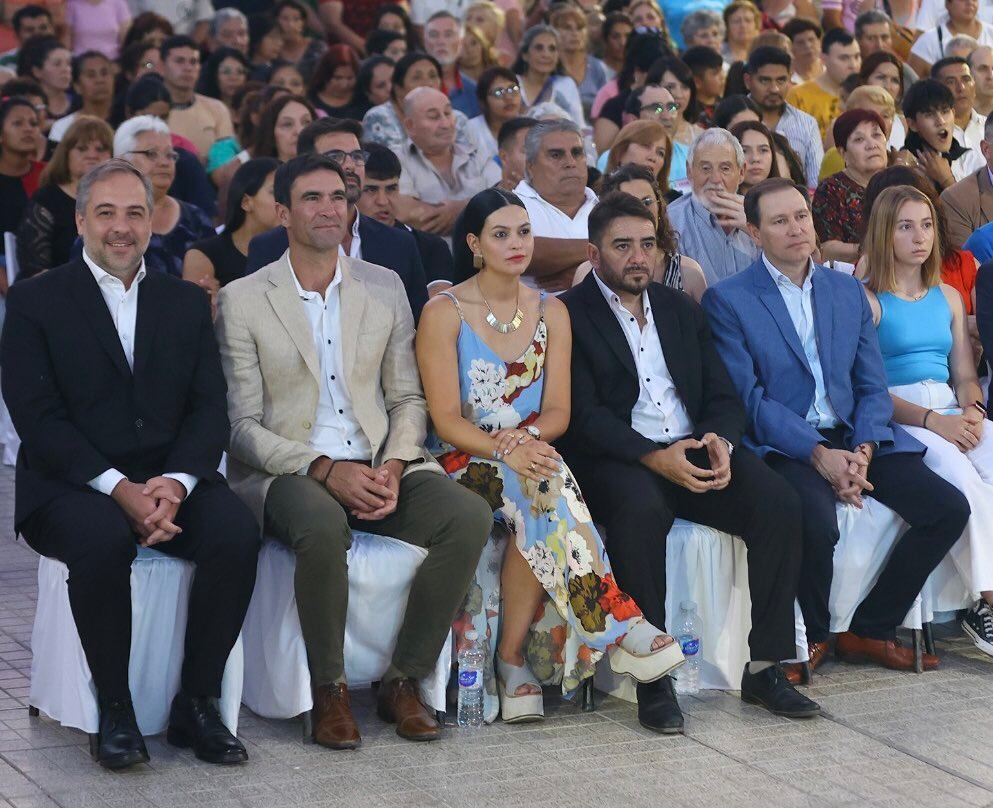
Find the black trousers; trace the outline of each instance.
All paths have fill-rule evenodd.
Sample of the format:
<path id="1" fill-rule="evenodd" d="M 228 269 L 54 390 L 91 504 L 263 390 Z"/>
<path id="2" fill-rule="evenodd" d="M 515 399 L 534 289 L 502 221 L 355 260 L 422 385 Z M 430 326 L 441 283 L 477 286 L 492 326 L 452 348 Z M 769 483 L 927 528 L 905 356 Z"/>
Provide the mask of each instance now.
<path id="1" fill-rule="evenodd" d="M 130 567 L 138 549 L 137 538 L 122 510 L 109 496 L 85 488 L 57 498 L 28 518 L 21 531 L 27 543 L 39 554 L 58 559 L 68 566 L 68 595 L 74 619 L 99 697 L 106 699 L 129 697 L 128 672 L 131 634 Z M 224 484 L 201 480 L 180 507 L 175 522 L 183 530 L 173 540 L 153 545 L 159 552 L 195 562 L 196 569 L 190 594 L 181 687 L 190 695 L 219 697 L 224 665 L 241 629 L 254 586 L 261 538 L 259 526 L 250 511 Z"/>
<path id="2" fill-rule="evenodd" d="M 747 549 L 752 625 L 748 640 L 752 659 L 775 661 L 795 658 L 794 602 L 801 552 L 799 499 L 785 481 L 753 454 L 740 447 L 733 451 L 731 483 L 723 490 L 696 494 L 659 476 L 642 465 L 608 460 L 583 470 L 582 488 L 595 520 L 605 528 L 604 541 L 619 587 L 633 597 L 649 621 L 661 628 L 665 627 L 666 565 L 666 538 L 676 517 L 742 537 Z M 705 450 L 688 452 L 689 459 L 701 468 L 710 468 Z"/>
<path id="3" fill-rule="evenodd" d="M 969 503 L 961 492 L 923 464 L 922 454 L 896 453 L 874 457 L 869 467 L 868 480 L 874 487 L 871 496 L 898 514 L 909 526 L 894 548 L 876 583 L 854 614 L 850 628 L 857 635 L 874 639 L 891 639 L 931 572 L 961 535 L 970 515 Z M 786 479 L 798 494 L 802 503 L 804 545 L 798 597 L 806 626 L 808 642 L 824 642 L 828 639 L 830 624 L 829 599 L 833 576 L 833 553 L 840 536 L 836 514 L 837 497 L 829 483 L 809 463 L 770 453 L 766 462 Z M 842 448 L 842 435 L 839 430 L 826 430 L 821 432 L 833 448 Z"/>

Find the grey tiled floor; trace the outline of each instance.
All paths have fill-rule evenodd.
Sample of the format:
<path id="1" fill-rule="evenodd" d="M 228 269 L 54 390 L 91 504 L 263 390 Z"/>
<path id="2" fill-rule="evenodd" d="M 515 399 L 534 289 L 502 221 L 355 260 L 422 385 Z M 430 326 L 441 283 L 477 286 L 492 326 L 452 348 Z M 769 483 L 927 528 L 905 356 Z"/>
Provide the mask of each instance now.
<path id="1" fill-rule="evenodd" d="M 641 729 L 631 704 L 603 699 L 596 713 L 585 714 L 572 704 L 549 699 L 545 723 L 511 728 L 498 723 L 466 737 L 451 729 L 440 743 L 421 745 L 404 742 L 376 719 L 369 691 L 359 692 L 355 701 L 365 746 L 355 753 L 334 753 L 301 743 L 298 722 L 261 720 L 243 708 L 240 728 L 252 761 L 236 770 L 209 766 L 153 737 L 148 743 L 153 762 L 118 775 L 103 771 L 89 759 L 83 734 L 27 714 L 31 631 L 36 595 L 36 556 L 11 536 L 13 481 L 10 469 L 0 469 L 0 808 L 40 808 L 44 806 L 233 806 L 512 806 L 631 808 L 635 806 L 949 806 L 993 806 L 993 664 L 953 633 L 938 641 L 945 661 L 940 671 L 920 676 L 830 663 L 809 692 L 826 708 L 827 717 L 795 723 L 742 704 L 735 694 L 711 693 L 682 701 L 688 719 L 686 736 L 662 738 Z"/>

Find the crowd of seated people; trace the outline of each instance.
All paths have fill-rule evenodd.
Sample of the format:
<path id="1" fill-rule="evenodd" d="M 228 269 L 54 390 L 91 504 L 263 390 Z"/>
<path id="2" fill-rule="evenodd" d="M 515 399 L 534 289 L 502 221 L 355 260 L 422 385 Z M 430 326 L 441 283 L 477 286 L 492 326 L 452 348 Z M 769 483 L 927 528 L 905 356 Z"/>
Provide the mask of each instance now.
<path id="1" fill-rule="evenodd" d="M 993 342 L 993 48 L 993 13 L 973 0 L 918 3 L 658 1 L 342 0 L 174 4 L 147 0 L 48 0 L 0 18 L 0 385 L 21 445 L 16 472 L 15 528 L 34 550 L 68 565 L 68 598 L 99 701 L 98 763 L 116 769 L 149 760 L 128 690 L 130 564 L 140 546 L 196 562 L 182 674 L 166 737 L 211 764 L 245 763 L 249 754 L 218 714 L 221 675 L 251 599 L 262 540 L 281 542 L 296 556 L 294 590 L 313 691 L 313 739 L 332 750 L 360 747 L 363 731 L 352 713 L 346 672 L 347 550 L 357 529 L 424 548 L 376 710 L 406 740 L 436 741 L 444 732 L 419 693 L 466 599 L 485 545 L 501 536 L 499 632 L 485 637 L 504 722 L 541 721 L 544 677 L 531 667 L 527 638 L 536 614 L 555 614 L 562 690 L 572 694 L 603 665 L 636 681 L 639 722 L 654 733 L 680 733 L 685 725 L 674 685 L 684 653 L 666 613 L 666 538 L 677 517 L 741 538 L 747 551 L 751 626 L 739 688 L 744 701 L 797 720 L 820 715 L 797 659 L 794 602 L 802 609 L 811 671 L 835 658 L 905 671 L 941 664 L 900 644 L 895 632 L 933 571 L 947 555 L 971 598 L 958 623 L 979 650 L 993 657 L 993 444 L 984 426 Z M 907 523 L 844 632 L 833 636 L 830 603 L 840 506 L 860 510 L 871 497 Z"/>

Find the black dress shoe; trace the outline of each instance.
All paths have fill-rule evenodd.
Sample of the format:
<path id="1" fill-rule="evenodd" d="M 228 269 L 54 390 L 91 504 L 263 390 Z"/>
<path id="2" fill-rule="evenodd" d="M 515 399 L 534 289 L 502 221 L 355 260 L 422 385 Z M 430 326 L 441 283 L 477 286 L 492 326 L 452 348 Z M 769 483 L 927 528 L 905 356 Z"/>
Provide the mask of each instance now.
<path id="1" fill-rule="evenodd" d="M 181 691 L 175 698 L 171 707 L 167 739 L 170 744 L 182 748 L 193 748 L 196 757 L 210 763 L 226 765 L 241 763 L 248 761 L 248 754 L 244 746 L 224 725 L 213 699 L 208 697 L 192 697 Z"/>
<path id="2" fill-rule="evenodd" d="M 98 739 L 94 757 L 99 764 L 109 769 L 121 769 L 135 764 L 149 762 L 149 756 L 137 723 L 132 703 L 129 697 L 125 699 L 99 699 L 99 726 Z"/>
<path id="3" fill-rule="evenodd" d="M 821 709 L 818 704 L 797 691 L 787 678 L 785 671 L 777 664 L 766 668 L 758 673 L 750 673 L 746 663 L 741 682 L 741 699 L 747 703 L 761 705 L 774 714 L 787 717 L 800 718 L 820 715 Z"/>
<path id="4" fill-rule="evenodd" d="M 671 677 L 667 675 L 654 682 L 645 684 L 637 683 L 638 718 L 641 725 L 647 729 L 662 734 L 674 734 L 684 732 L 684 718 L 679 707 Z"/>

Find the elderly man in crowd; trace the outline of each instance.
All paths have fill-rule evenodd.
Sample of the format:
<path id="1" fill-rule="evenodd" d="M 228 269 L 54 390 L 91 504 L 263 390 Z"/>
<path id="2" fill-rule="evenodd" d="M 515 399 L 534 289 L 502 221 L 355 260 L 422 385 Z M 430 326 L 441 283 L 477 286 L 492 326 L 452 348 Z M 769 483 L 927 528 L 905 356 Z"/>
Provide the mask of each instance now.
<path id="1" fill-rule="evenodd" d="M 978 150 L 983 139 L 986 117 L 975 110 L 976 86 L 967 60 L 961 57 L 946 57 L 935 63 L 931 69 L 931 77 L 945 85 L 952 93 L 954 100 L 955 126 L 954 131 L 955 137 L 963 147 Z"/>
<path id="2" fill-rule="evenodd" d="M 399 214 L 403 220 L 416 227 L 438 235 L 449 236 L 456 218 L 471 197 L 480 191 L 496 184 L 501 178 L 500 168 L 478 148 L 457 142 L 452 103 L 444 93 L 429 87 L 417 87 L 406 96 L 403 103 L 404 123 L 410 142 L 399 154 L 402 167 Z"/>
<path id="3" fill-rule="evenodd" d="M 784 135 L 802 162 L 808 188 L 812 189 L 817 186 L 824 150 L 818 122 L 811 116 L 786 102 L 786 95 L 790 87 L 792 58 L 786 51 L 773 46 L 760 46 L 753 51 L 744 67 L 744 81 L 750 97 L 760 109 L 763 121 L 769 129 Z"/>
<path id="4" fill-rule="evenodd" d="M 278 167 L 274 192 L 280 219 L 288 234 L 289 248 L 278 261 L 221 289 L 217 325 L 232 427 L 228 461 L 231 485 L 264 524 L 266 534 L 289 546 L 296 556 L 295 594 L 314 691 L 313 739 L 332 749 L 356 749 L 362 739 L 351 712 L 344 666 L 344 638 L 348 596 L 347 555 L 353 528 L 388 536 L 428 550 L 412 584 L 391 664 L 383 676 L 376 712 L 406 739 L 426 742 L 441 737 L 436 718 L 420 701 L 418 680 L 432 671 L 493 525 L 492 512 L 484 499 L 448 478 L 426 450 L 427 414 L 413 351 L 414 320 L 397 275 L 338 251 L 348 228 L 348 179 L 341 165 L 324 155 L 303 154 Z"/>
<path id="5" fill-rule="evenodd" d="M 140 545 L 195 562 L 180 689 L 171 708 L 167 741 L 176 746 L 191 747 L 202 761 L 227 765 L 248 760 L 245 748 L 223 725 L 216 704 L 227 659 L 240 631 L 254 586 L 260 537 L 258 524 L 216 471 L 229 438 L 224 382 L 207 295 L 197 288 L 161 272 L 146 271 L 144 253 L 152 234 L 153 194 L 149 180 L 133 165 L 115 158 L 91 170 L 80 182 L 76 197 L 76 223 L 84 245 L 81 257 L 10 288 L 0 356 L 4 396 L 22 444 L 17 464 L 15 528 L 34 550 L 68 565 L 68 600 L 96 689 L 99 714 L 97 762 L 114 770 L 150 759 L 137 724 L 128 683 L 131 634 L 131 564 Z"/>
<path id="6" fill-rule="evenodd" d="M 446 93 L 452 103 L 453 108 L 465 114 L 468 119 L 482 114 L 476 94 L 476 83 L 460 71 L 458 64 L 464 33 L 463 23 L 449 11 L 443 10 L 431 15 L 424 28 L 423 38 L 426 52 L 435 58 L 442 67 L 442 91 Z"/>
<path id="7" fill-rule="evenodd" d="M 557 292 L 570 288 L 576 268 L 587 259 L 588 232 L 587 227 L 588 215 L 597 201 L 597 195 L 587 187 L 588 170 L 583 142 L 579 127 L 573 121 L 559 119 L 544 121 L 527 131 L 524 142 L 526 175 L 515 190 L 527 209 L 534 239 L 533 258 L 523 280 L 547 291 Z"/>
<path id="8" fill-rule="evenodd" d="M 993 48 L 983 45 L 973 50 L 967 60 L 972 73 L 975 84 L 976 97 L 973 106 L 980 115 L 988 116 L 993 110 Z"/>
<path id="9" fill-rule="evenodd" d="M 237 50 L 247 57 L 251 56 L 249 50 L 250 39 L 248 21 L 245 15 L 238 8 L 228 7 L 217 9 L 211 21 L 210 32 L 210 50 L 214 51 L 222 47 L 227 47 Z"/>
<path id="10" fill-rule="evenodd" d="M 698 135 L 690 147 L 687 169 L 693 192 L 682 196 L 668 207 L 669 220 L 679 236 L 679 251 L 700 263 L 709 286 L 744 269 L 754 261 L 757 253 L 754 243 L 747 233 L 743 197 L 737 192 L 744 176 L 745 160 L 743 150 L 737 139 L 726 130 L 715 128 Z"/>
<path id="11" fill-rule="evenodd" d="M 830 626 L 829 596 L 833 574 L 833 553 L 840 536 L 836 508 L 839 501 L 860 507 L 868 494 L 897 513 L 908 525 L 873 586 L 854 613 L 849 630 L 837 636 L 837 656 L 845 660 L 874 663 L 895 670 L 914 670 L 914 652 L 896 643 L 895 632 L 931 572 L 961 535 L 971 511 L 964 495 L 923 463 L 924 446 L 892 422 L 893 409 L 871 311 L 860 281 L 816 264 L 811 260 L 817 243 L 807 192 L 786 178 L 771 178 L 750 189 L 744 200 L 749 232 L 761 246 L 761 258 L 738 275 L 708 289 L 703 301 L 718 349 L 747 411 L 744 445 L 761 456 L 798 492 L 802 504 L 803 552 L 798 599 L 804 616 L 811 666 L 816 668 L 827 657 Z M 938 657 L 924 653 L 924 669 L 938 668 Z"/>
<path id="12" fill-rule="evenodd" d="M 947 221 L 949 238 L 953 248 L 961 248 L 973 234 L 993 219 L 993 119 L 987 119 L 984 125 L 984 135 L 978 147 L 986 162 L 977 170 L 943 191 L 941 195 Z"/>

